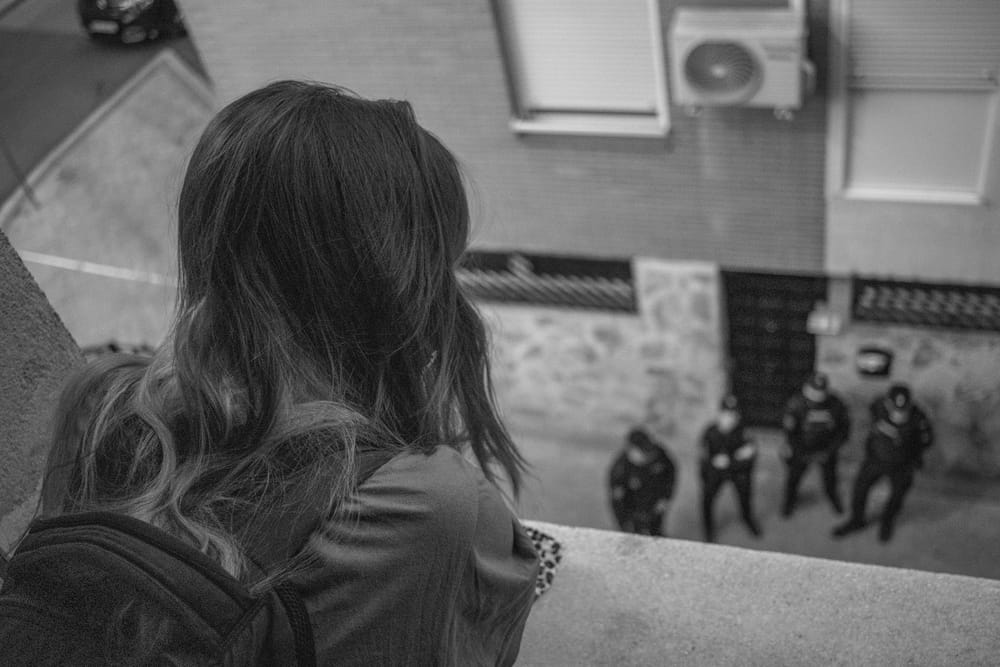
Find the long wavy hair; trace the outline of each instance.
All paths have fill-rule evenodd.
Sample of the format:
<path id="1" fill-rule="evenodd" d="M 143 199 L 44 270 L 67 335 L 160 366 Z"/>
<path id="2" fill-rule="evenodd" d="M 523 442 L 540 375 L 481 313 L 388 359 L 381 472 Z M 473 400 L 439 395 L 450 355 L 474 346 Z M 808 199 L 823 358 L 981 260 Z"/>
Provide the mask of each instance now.
<path id="1" fill-rule="evenodd" d="M 357 452 L 363 448 L 428 451 L 439 445 L 471 449 L 490 481 L 505 476 L 516 495 L 524 463 L 499 418 L 491 390 L 486 332 L 478 314 L 459 288 L 454 270 L 469 238 L 469 211 L 458 162 L 434 135 L 419 126 L 407 102 L 363 99 L 341 87 L 284 80 L 247 94 L 224 108 L 206 128 L 190 159 L 178 206 L 179 289 L 177 311 L 168 341 L 150 358 L 115 355 L 87 366 L 67 383 L 58 408 L 43 493 L 44 515 L 96 510 L 126 513 L 169 531 L 201 549 L 237 577 L 247 577 L 245 530 L 266 509 L 308 493 L 324 493 L 326 513 L 333 512 L 354 486 Z"/>

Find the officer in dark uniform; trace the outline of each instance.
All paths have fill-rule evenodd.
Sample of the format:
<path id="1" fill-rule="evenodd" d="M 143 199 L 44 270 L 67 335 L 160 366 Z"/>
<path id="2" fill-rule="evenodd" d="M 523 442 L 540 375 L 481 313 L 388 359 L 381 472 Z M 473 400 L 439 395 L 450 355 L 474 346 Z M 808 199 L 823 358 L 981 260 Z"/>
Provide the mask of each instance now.
<path id="1" fill-rule="evenodd" d="M 786 438 L 786 447 L 783 458 L 787 468 L 787 474 L 782 516 L 787 517 L 794 512 L 800 482 L 804 473 L 811 464 L 819 464 L 822 469 L 825 492 L 835 512 L 841 515 L 843 508 L 838 487 L 838 452 L 850 435 L 850 420 L 846 406 L 840 398 L 828 388 L 828 378 L 823 373 L 814 373 L 804 384 L 801 390 L 790 398 L 786 405 L 783 421 L 783 427 Z"/>
<path id="2" fill-rule="evenodd" d="M 624 449 L 614 461 L 610 471 L 611 504 L 614 515 L 621 530 L 632 533 L 659 536 L 664 535 L 663 520 L 674 492 L 676 473 L 675 465 L 665 448 L 652 440 L 648 433 L 641 429 L 633 429 L 628 433 Z"/>
<path id="3" fill-rule="evenodd" d="M 714 499 L 725 482 L 731 481 L 737 492 L 742 518 L 751 534 L 757 537 L 761 535 L 761 530 L 753 515 L 752 506 L 752 475 L 757 452 L 754 444 L 744 433 L 737 398 L 729 394 L 722 400 L 717 420 L 706 428 L 701 438 L 702 459 L 700 465 L 702 484 L 702 513 L 705 541 L 715 542 L 715 529 L 713 513 Z"/>
<path id="4" fill-rule="evenodd" d="M 891 493 L 882 515 L 879 536 L 880 541 L 887 542 L 892 536 L 896 518 L 902 507 L 905 495 L 912 485 L 915 471 L 922 467 L 924 451 L 933 443 L 934 437 L 932 427 L 924 412 L 913 402 L 909 388 L 902 384 L 894 384 L 889 390 L 886 396 L 875 401 L 871 406 L 872 427 L 866 442 L 866 455 L 857 474 L 852 495 L 851 514 L 849 520 L 833 530 L 834 537 L 840 537 L 861 529 L 866 525 L 865 516 L 867 497 L 872 486 L 883 476 L 887 477 L 891 485 Z"/>

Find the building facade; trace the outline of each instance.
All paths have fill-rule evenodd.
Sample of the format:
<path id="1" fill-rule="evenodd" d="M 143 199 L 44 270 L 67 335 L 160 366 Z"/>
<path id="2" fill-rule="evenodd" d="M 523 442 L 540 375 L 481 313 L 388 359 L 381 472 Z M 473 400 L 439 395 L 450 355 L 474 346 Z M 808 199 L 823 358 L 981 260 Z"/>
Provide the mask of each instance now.
<path id="1" fill-rule="evenodd" d="M 1000 429 L 983 417 L 1000 393 L 986 378 L 1000 366 L 990 353 L 997 340 L 993 289 L 999 287 L 1000 216 L 993 202 L 1000 185 L 997 119 L 1000 7 L 994 0 L 963 0 L 946 8 L 931 0 L 696 1 L 658 0 L 608 1 L 433 0 L 417 3 L 387 0 L 358 3 L 305 0 L 277 11 L 269 3 L 185 0 L 186 17 L 222 105 L 254 87 L 285 77 L 333 82 L 366 96 L 407 99 L 424 125 L 443 139 L 462 160 L 473 193 L 474 249 L 510 255 L 514 274 L 525 274 L 523 255 L 598 258 L 634 267 L 636 261 L 703 263 L 714 271 L 710 321 L 717 323 L 717 359 L 705 367 L 696 414 L 681 413 L 652 378 L 662 371 L 662 358 L 638 366 L 643 397 L 605 386 L 603 399 L 617 419 L 582 418 L 583 427 L 616 430 L 626 421 L 686 425 L 708 416 L 727 382 L 749 397 L 765 395 L 758 422 L 772 424 L 781 393 L 794 390 L 807 368 L 824 368 L 857 409 L 859 433 L 864 431 L 864 405 L 893 381 L 907 381 L 943 427 L 942 467 L 993 459 L 992 442 Z M 801 12 L 813 88 L 796 108 L 775 110 L 741 105 L 697 108 L 673 101 L 672 25 L 680 6 L 723 9 L 737 4 L 742 10 Z M 554 341 L 533 352 L 534 392 L 507 392 L 508 405 L 544 396 L 555 413 L 574 414 L 558 340 L 526 327 L 515 306 L 491 306 L 508 327 L 497 326 L 498 346 L 512 375 L 521 371 L 515 354 L 525 337 Z M 856 372 L 858 350 L 875 345 L 897 353 L 890 375 L 874 379 Z M 632 270 L 633 312 L 614 315 L 639 330 L 648 309 L 637 272 Z M 544 323 L 605 314 L 589 309 L 566 311 L 561 303 L 546 300 Z M 860 276 L 887 282 L 862 304 Z M 972 390 L 965 375 L 940 369 L 990 369 Z M 500 373 L 501 385 L 518 386 L 516 376 Z M 605 363 L 584 353 L 578 363 Z M 969 290 L 986 290 L 970 301 Z"/>

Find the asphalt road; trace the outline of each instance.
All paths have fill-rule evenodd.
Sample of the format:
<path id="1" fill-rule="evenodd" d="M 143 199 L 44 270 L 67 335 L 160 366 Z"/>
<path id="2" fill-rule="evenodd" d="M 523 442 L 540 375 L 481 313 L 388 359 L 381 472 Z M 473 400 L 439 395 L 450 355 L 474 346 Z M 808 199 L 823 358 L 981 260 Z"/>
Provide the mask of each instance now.
<path id="1" fill-rule="evenodd" d="M 740 521 L 734 489 L 725 487 L 716 499 L 715 512 L 720 544 L 868 564 L 1000 579 L 1000 546 L 996 526 L 1000 525 L 1000 505 L 995 482 L 981 480 L 975 483 L 945 475 L 935 476 L 921 470 L 907 498 L 892 541 L 885 545 L 877 540 L 877 525 L 839 540 L 831 539 L 830 530 L 845 518 L 834 513 L 823 495 L 819 471 L 811 468 L 802 482 L 797 510 L 791 518 L 781 518 L 780 510 L 785 471 L 778 454 L 782 438 L 778 431 L 764 429 L 753 432 L 761 449 L 754 475 L 754 511 L 764 531 L 760 538 L 753 538 Z M 594 434 L 566 434 L 545 425 L 511 423 L 512 435 L 531 467 L 517 507 L 523 518 L 569 525 L 611 530 L 616 528 L 609 508 L 607 470 L 619 447 L 618 436 L 609 438 Z M 677 486 L 666 523 L 670 539 L 702 540 L 698 462 L 685 443 L 668 443 L 679 469 Z M 868 517 L 876 521 L 888 496 L 888 484 L 883 479 L 872 491 L 868 505 Z M 848 501 L 857 466 L 857 458 L 840 462 L 840 486 L 843 501 Z"/>
<path id="2" fill-rule="evenodd" d="M 91 40 L 80 25 L 74 0 L 0 0 L 0 203 L 19 187 L 35 165 L 95 109 L 163 48 L 171 48 L 200 75 L 206 76 L 194 45 L 189 38 L 171 38 L 129 46 Z"/>

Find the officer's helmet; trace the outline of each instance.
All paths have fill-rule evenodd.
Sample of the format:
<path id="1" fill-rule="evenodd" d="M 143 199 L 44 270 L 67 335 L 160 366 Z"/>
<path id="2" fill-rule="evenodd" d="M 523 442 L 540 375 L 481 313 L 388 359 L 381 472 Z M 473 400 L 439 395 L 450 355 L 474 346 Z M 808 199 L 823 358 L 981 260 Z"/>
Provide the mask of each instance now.
<path id="1" fill-rule="evenodd" d="M 629 431 L 626 438 L 627 442 L 630 447 L 634 447 L 645 452 L 649 452 L 655 448 L 655 445 L 647 432 L 641 428 L 634 428 Z"/>
<path id="2" fill-rule="evenodd" d="M 904 422 L 908 419 L 912 406 L 912 399 L 909 387 L 904 384 L 893 384 L 888 391 L 887 396 L 890 407 L 890 419 L 895 423 L 899 424 Z"/>
<path id="3" fill-rule="evenodd" d="M 720 410 L 718 420 L 718 427 L 724 432 L 729 432 L 740 422 L 740 412 L 738 398 L 732 394 L 728 394 L 720 401 Z"/>
<path id="4" fill-rule="evenodd" d="M 807 380 L 803 386 L 802 394 L 809 400 L 816 403 L 820 403 L 827 399 L 828 383 L 828 378 L 824 373 L 818 372 L 814 372 Z"/>

